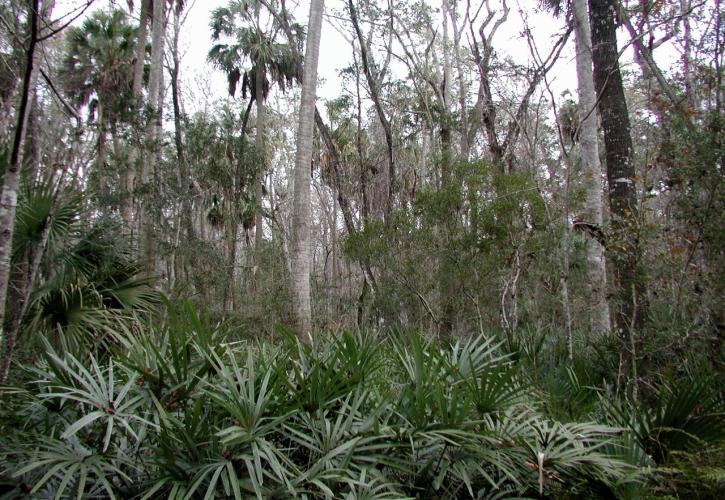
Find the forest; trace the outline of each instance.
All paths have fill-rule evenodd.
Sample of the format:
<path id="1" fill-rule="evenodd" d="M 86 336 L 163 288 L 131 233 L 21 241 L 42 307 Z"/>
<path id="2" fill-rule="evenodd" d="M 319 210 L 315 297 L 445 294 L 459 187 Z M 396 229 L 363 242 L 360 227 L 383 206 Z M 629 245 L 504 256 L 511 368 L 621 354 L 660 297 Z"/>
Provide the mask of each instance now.
<path id="1" fill-rule="evenodd" d="M 725 4 L 716 0 L 0 0 L 0 499 L 395 499 L 522 498 L 725 499 L 725 84 Z"/>

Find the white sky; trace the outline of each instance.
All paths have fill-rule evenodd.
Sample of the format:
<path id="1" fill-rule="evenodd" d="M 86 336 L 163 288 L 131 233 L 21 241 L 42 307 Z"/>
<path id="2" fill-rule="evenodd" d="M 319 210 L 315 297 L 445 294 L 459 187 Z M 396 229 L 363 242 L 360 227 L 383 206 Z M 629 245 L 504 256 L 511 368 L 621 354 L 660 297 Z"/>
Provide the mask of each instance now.
<path id="1" fill-rule="evenodd" d="M 187 0 L 186 20 L 182 32 L 181 49 L 183 56 L 183 65 L 181 74 L 187 89 L 185 107 L 187 111 L 195 111 L 214 100 L 227 97 L 225 76 L 206 62 L 206 56 L 211 46 L 209 23 L 210 14 L 213 9 L 227 4 L 228 0 Z M 494 46 L 501 57 L 511 57 L 516 63 L 525 64 L 529 61 L 529 50 L 525 39 L 520 34 L 523 28 L 521 12 L 525 13 L 541 54 L 545 57 L 553 37 L 562 30 L 564 21 L 553 17 L 550 13 L 540 11 L 537 0 L 508 0 L 510 11 L 508 21 L 501 26 L 494 40 Z M 350 64 L 352 58 L 350 45 L 338 31 L 342 21 L 332 16 L 342 10 L 345 0 L 326 0 L 318 73 L 321 83 L 318 89 L 318 99 L 337 98 L 341 92 L 341 82 L 337 71 Z M 576 93 L 576 77 L 574 59 L 573 34 L 561 57 L 548 76 L 555 98 L 560 99 L 562 92 L 566 90 Z M 288 6 L 299 23 L 306 24 L 309 7 L 308 0 L 288 0 Z M 86 0 L 57 0 L 56 17 L 86 3 Z M 127 11 L 127 0 L 97 0 L 88 12 L 112 4 Z M 659 58 L 665 57 L 670 63 L 673 59 L 671 51 L 664 47 L 657 52 Z M 631 64 L 631 49 L 624 54 L 622 61 L 624 66 Z M 400 62 L 392 68 L 403 76 L 405 72 Z M 619 32 L 620 44 L 627 43 L 628 39 L 624 32 Z M 436 8 L 440 7 L 440 0 L 427 0 Z M 141 0 L 135 0 L 136 11 Z M 472 8 L 479 3 L 473 0 Z M 461 44 L 467 44 L 465 37 Z"/>
<path id="2" fill-rule="evenodd" d="M 519 14 L 519 7 L 528 11 L 530 25 L 536 39 L 540 41 L 542 56 L 548 52 L 546 43 L 552 36 L 561 31 L 564 23 L 563 19 L 554 19 L 550 14 L 533 12 L 538 4 L 537 0 L 509 0 L 510 12 L 508 21 L 502 25 L 495 37 L 494 44 L 501 56 L 511 56 L 516 63 L 526 63 L 529 58 L 529 51 L 525 40 L 519 34 L 524 27 Z M 318 99 L 331 99 L 339 96 L 341 83 L 337 72 L 344 67 L 349 65 L 352 59 L 352 48 L 339 31 L 342 22 L 333 16 L 344 8 L 345 0 L 326 0 L 322 32 L 318 73 L 321 83 L 318 92 Z M 184 60 L 187 78 L 194 74 L 210 76 L 216 87 L 223 91 L 226 87 L 224 75 L 206 64 L 206 54 L 211 46 L 209 26 L 210 13 L 214 8 L 226 5 L 228 0 L 188 0 L 191 7 L 184 32 L 186 39 L 183 45 L 185 52 Z M 574 55 L 572 37 L 568 49 L 564 51 L 562 60 L 553 68 L 549 76 L 556 96 L 566 89 L 576 92 L 576 78 L 575 67 L 572 61 Z M 309 2 L 304 0 L 296 1 L 288 1 L 290 7 L 298 6 L 293 12 L 298 22 L 307 25 Z M 439 1 L 432 0 L 431 4 L 439 8 Z M 398 63 L 398 71 L 403 72 L 402 64 Z"/>

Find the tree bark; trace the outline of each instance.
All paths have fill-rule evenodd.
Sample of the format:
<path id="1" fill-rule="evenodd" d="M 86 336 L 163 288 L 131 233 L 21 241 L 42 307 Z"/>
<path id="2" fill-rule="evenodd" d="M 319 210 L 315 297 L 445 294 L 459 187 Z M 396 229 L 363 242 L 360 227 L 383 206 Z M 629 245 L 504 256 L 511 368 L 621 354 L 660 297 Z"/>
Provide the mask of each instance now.
<path id="1" fill-rule="evenodd" d="M 136 177 L 142 178 L 144 165 L 136 165 L 139 157 L 143 158 L 143 153 L 138 145 L 132 145 L 129 149 L 128 163 L 121 175 L 121 187 L 123 194 L 120 210 L 124 227 L 132 238 L 134 233 L 134 184 Z M 144 67 L 146 58 L 146 46 L 148 38 L 148 27 L 151 16 L 151 0 L 141 0 L 139 10 L 139 29 L 136 44 L 136 52 L 133 70 L 132 88 L 135 111 L 140 112 L 143 106 L 143 96 L 142 92 Z"/>
<path id="2" fill-rule="evenodd" d="M 255 77 L 256 122 L 255 148 L 259 159 L 259 169 L 255 177 L 255 184 L 254 188 L 256 208 L 255 209 L 255 253 L 260 251 L 263 238 L 263 218 L 262 214 L 263 194 L 262 184 L 266 168 L 264 136 L 263 136 L 265 116 L 264 97 L 264 89 L 263 91 L 265 77 L 264 72 L 264 66 L 258 61 L 256 66 Z M 255 265 L 259 265 L 259 256 L 255 255 Z"/>
<path id="3" fill-rule="evenodd" d="M 460 156 L 462 160 L 467 161 L 469 157 L 470 144 L 468 138 L 468 114 L 466 100 L 466 85 L 464 79 L 463 61 L 461 54 L 461 34 L 463 30 L 463 25 L 458 26 L 457 17 L 457 2 L 454 0 L 444 0 L 444 5 L 453 26 L 453 40 L 454 56 L 456 65 L 458 85 L 459 85 L 458 96 L 460 111 Z"/>
<path id="4" fill-rule="evenodd" d="M 324 7 L 324 0 L 311 0 L 307 42 L 306 47 L 298 131 L 293 205 L 294 209 L 294 232 L 293 271 L 292 275 L 293 285 L 293 304 L 297 335 L 304 342 L 311 342 L 312 316 L 310 289 L 311 263 L 311 220 L 310 185 L 313 135 L 317 72 L 322 19 Z"/>
<path id="5" fill-rule="evenodd" d="M 263 184 L 264 174 L 266 169 L 264 135 L 265 110 L 264 95 L 264 85 L 265 77 L 263 64 L 257 60 L 255 75 L 256 130 L 255 139 L 255 148 L 259 161 L 258 169 L 255 175 L 254 184 L 255 210 L 255 231 L 254 260 L 253 266 L 251 270 L 251 282 L 252 290 L 256 291 L 257 287 L 256 278 L 256 273 L 259 267 L 261 258 L 260 254 L 263 240 Z"/>
<path id="6" fill-rule="evenodd" d="M 186 236 L 186 245 L 196 241 L 196 235 L 194 229 L 191 198 L 192 192 L 192 183 L 186 156 L 183 133 L 184 124 L 181 99 L 181 93 L 179 77 L 180 68 L 179 39 L 181 24 L 181 11 L 177 10 L 174 16 L 174 35 L 172 41 L 172 57 L 173 65 L 170 69 L 173 113 L 174 117 L 174 137 L 177 156 L 179 180 L 179 187 L 181 198 L 181 220 L 179 221 Z M 189 261 L 189 252 L 185 252 L 181 262 L 181 267 L 186 271 Z M 196 258 L 192 253 L 191 259 L 193 266 Z"/>
<path id="7" fill-rule="evenodd" d="M 146 48 L 146 44 L 148 36 L 148 28 L 151 5 L 151 0 L 141 0 L 140 8 L 139 27 L 136 49 L 136 58 L 134 62 L 133 75 L 133 93 L 136 98 L 140 98 L 142 90 L 143 72 L 145 60 Z"/>
<path id="8" fill-rule="evenodd" d="M 639 245 L 636 234 L 638 208 L 630 124 L 618 59 L 615 13 L 608 0 L 589 0 L 594 83 L 599 98 L 598 107 L 603 130 L 606 158 L 609 201 L 613 234 L 610 253 L 612 260 L 618 300 L 615 316 L 615 325 L 618 342 L 619 358 L 618 386 L 637 379 L 633 370 L 634 339 L 644 317 L 644 283 L 637 277 Z"/>
<path id="9" fill-rule="evenodd" d="M 40 144 L 40 119 L 42 112 L 38 95 L 38 80 L 41 69 L 41 56 L 44 49 L 43 32 L 44 26 L 49 28 L 51 23 L 51 19 L 52 12 L 55 6 L 55 0 L 41 0 L 40 6 L 38 31 L 39 31 L 37 46 L 34 55 L 33 67 L 36 68 L 33 72 L 30 88 L 31 92 L 29 103 L 25 137 L 25 150 L 24 157 L 26 160 L 26 178 L 32 182 L 36 179 L 40 169 L 40 164 L 42 155 Z"/>
<path id="10" fill-rule="evenodd" d="M 17 123 L 14 133 L 10 158 L 3 179 L 2 192 L 0 198 L 0 326 L 5 322 L 6 303 L 11 267 L 12 241 L 14 232 L 20 174 L 20 169 L 22 158 L 22 147 L 25 131 L 29 98 L 31 94 L 31 85 L 33 78 L 35 54 L 38 38 L 38 22 L 39 0 L 29 0 L 29 40 L 26 52 L 26 62 L 17 114 Z M 6 332 L 3 336 L 4 351 L 0 368 L 0 384 L 6 383 L 15 346 L 16 336 Z"/>
<path id="11" fill-rule="evenodd" d="M 146 145 L 141 172 L 141 179 L 145 192 L 140 204 L 139 222 L 140 226 L 140 259 L 145 273 L 151 276 L 156 273 L 155 256 L 154 227 L 151 205 L 152 196 L 150 191 L 153 186 L 153 177 L 155 166 L 160 149 L 162 126 L 162 102 L 160 89 L 162 80 L 165 39 L 165 1 L 153 1 L 152 24 L 152 50 L 148 92 L 148 110 L 150 115 L 146 130 Z"/>
<path id="12" fill-rule="evenodd" d="M 446 220 L 440 229 L 443 242 L 442 254 L 438 265 L 440 306 L 442 311 L 440 322 L 440 335 L 446 337 L 451 335 L 454 326 L 455 312 L 453 300 L 455 296 L 454 257 L 451 242 L 455 233 L 455 212 L 453 200 L 451 199 L 452 193 L 448 192 L 446 196 Z M 443 60 L 442 105 L 443 111 L 440 126 L 441 160 L 440 168 L 441 174 L 441 189 L 445 192 L 452 188 L 453 175 L 452 168 L 453 155 L 450 110 L 451 93 L 450 89 L 451 75 L 451 67 L 449 49 L 448 24 L 445 14 L 443 20 Z M 447 11 L 446 0 L 443 0 L 443 11 Z"/>
<path id="13" fill-rule="evenodd" d="M 106 119 L 106 112 L 105 107 L 99 100 L 97 107 L 97 123 L 98 127 L 96 168 L 98 173 L 99 194 L 103 197 L 109 196 L 110 188 L 106 173 L 106 167 L 105 165 L 107 144 Z"/>
<path id="14" fill-rule="evenodd" d="M 603 224 L 602 189 L 602 174 L 598 146 L 596 110 L 596 94 L 594 90 L 591 45 L 591 39 L 586 0 L 574 0 L 572 6 L 574 15 L 578 88 L 579 100 L 578 111 L 579 121 L 578 130 L 582 164 L 586 186 L 585 217 L 587 222 L 601 228 Z M 606 262 L 603 245 L 595 238 L 588 238 L 586 251 L 589 298 L 591 305 L 590 326 L 593 333 L 597 335 L 609 334 L 611 328 L 609 304 L 606 296 L 607 284 Z"/>

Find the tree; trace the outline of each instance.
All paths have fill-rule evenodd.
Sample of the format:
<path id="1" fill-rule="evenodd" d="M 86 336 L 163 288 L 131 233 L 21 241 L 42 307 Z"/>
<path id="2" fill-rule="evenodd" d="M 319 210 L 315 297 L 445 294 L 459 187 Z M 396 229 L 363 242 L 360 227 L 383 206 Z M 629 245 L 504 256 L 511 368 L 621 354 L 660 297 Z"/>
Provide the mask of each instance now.
<path id="1" fill-rule="evenodd" d="M 596 94 L 594 90 L 592 63 L 591 39 L 586 0 L 573 0 L 572 7 L 574 16 L 578 91 L 579 96 L 578 111 L 578 137 L 580 146 L 581 160 L 586 184 L 585 221 L 600 229 L 603 224 L 602 191 L 602 175 L 598 145 L 597 123 L 595 111 L 596 107 Z M 607 282 L 606 263 L 603 244 L 596 238 L 589 238 L 587 242 L 587 270 L 592 310 L 590 321 L 592 331 L 598 334 L 607 334 L 611 330 L 609 305 L 606 296 Z"/>
<path id="2" fill-rule="evenodd" d="M 294 189 L 294 216 L 293 225 L 294 229 L 293 282 L 293 305 L 298 336 L 305 342 L 311 341 L 312 316 L 310 290 L 311 258 L 311 229 L 310 183 L 312 152 L 312 141 L 316 95 L 317 71 L 324 0 L 311 0 L 308 31 L 303 72 L 303 79 L 298 131 Z"/>
<path id="3" fill-rule="evenodd" d="M 34 68 L 33 64 L 36 47 L 38 42 L 39 24 L 39 0 L 30 0 L 28 15 L 28 42 L 19 104 L 16 117 L 17 123 L 14 131 L 9 160 L 4 171 L 2 189 L 0 196 L 0 250 L 0 330 L 4 324 L 6 308 L 6 301 L 11 272 L 11 254 L 17 204 L 17 198 L 22 158 L 22 145 L 26 127 L 28 103 L 30 97 Z M 3 334 L 2 339 L 4 349 L 0 371 L 0 385 L 6 381 L 9 371 L 16 339 L 12 336 Z"/>
<path id="4" fill-rule="evenodd" d="M 119 9 L 111 12 L 96 11 L 79 27 L 71 27 L 68 32 L 66 52 L 62 74 L 65 88 L 72 100 L 81 105 L 89 105 L 98 125 L 96 162 L 101 194 L 108 195 L 109 183 L 105 165 L 106 155 L 107 132 L 109 128 L 115 131 L 119 122 L 128 119 L 131 103 L 132 81 L 132 72 L 136 43 L 136 29 L 129 24 L 125 13 Z"/>
<path id="5" fill-rule="evenodd" d="M 386 72 L 387 62 L 379 72 L 375 70 L 376 65 L 369 52 L 371 40 L 365 40 L 361 30 L 356 9 L 352 0 L 348 0 L 348 7 L 350 14 L 350 19 L 353 25 L 358 42 L 362 66 L 378 118 L 383 128 L 387 150 L 388 174 L 388 194 L 385 209 L 385 217 L 389 216 L 393 208 L 396 186 L 396 169 L 393 151 L 394 147 L 392 127 L 389 118 L 383 108 L 381 100 L 381 85 Z"/>
<path id="6" fill-rule="evenodd" d="M 243 98 L 249 91 L 250 97 L 256 104 L 256 129 L 255 144 L 257 153 L 261 161 L 255 181 L 255 195 L 257 206 L 255 216 L 255 245 L 258 251 L 263 237 L 262 199 L 263 195 L 263 175 L 266 169 L 266 157 L 264 143 L 265 110 L 264 104 L 269 92 L 271 83 L 275 83 L 283 91 L 294 82 L 297 76 L 297 66 L 288 45 L 277 43 L 274 34 L 266 33 L 262 30 L 259 3 L 254 0 L 232 0 L 227 7 L 215 9 L 211 15 L 212 40 L 219 42 L 223 36 L 234 39 L 232 43 L 218 43 L 212 47 L 208 56 L 210 60 L 227 74 L 230 95 L 234 96 L 240 81 Z M 238 21 L 252 24 L 252 26 L 238 26 Z M 251 62 L 251 67 L 244 68 L 246 61 Z"/>
<path id="7" fill-rule="evenodd" d="M 140 176 L 145 196 L 140 202 L 139 213 L 140 234 L 139 251 L 143 269 L 148 275 L 153 275 L 156 270 L 156 255 L 154 239 L 155 232 L 152 205 L 153 198 L 149 191 L 153 191 L 153 183 L 155 168 L 161 157 L 161 141 L 163 129 L 162 119 L 163 99 L 163 62 L 165 46 L 166 18 L 166 2 L 162 0 L 155 0 L 153 4 L 151 23 L 152 28 L 151 61 L 149 72 L 148 97 L 147 108 L 149 118 L 146 127 L 146 142 L 142 159 Z"/>
<path id="8" fill-rule="evenodd" d="M 589 0 L 594 84 L 599 99 L 598 109 L 603 129 L 612 233 L 608 246 L 609 253 L 612 257 L 613 271 L 617 288 L 617 298 L 615 322 L 619 354 L 619 382 L 634 381 L 633 365 L 636 333 L 643 323 L 645 313 L 644 300 L 644 285 L 638 273 L 639 242 L 637 236 L 637 225 L 638 205 L 633 157 L 633 148 L 628 111 L 618 59 L 615 13 L 608 0 Z"/>

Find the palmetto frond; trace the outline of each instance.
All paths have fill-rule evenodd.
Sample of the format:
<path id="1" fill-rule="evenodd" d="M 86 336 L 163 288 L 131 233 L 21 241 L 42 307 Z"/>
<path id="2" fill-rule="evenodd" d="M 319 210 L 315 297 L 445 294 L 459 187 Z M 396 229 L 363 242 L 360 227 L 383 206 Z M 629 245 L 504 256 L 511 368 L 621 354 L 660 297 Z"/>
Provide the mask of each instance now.
<path id="1" fill-rule="evenodd" d="M 16 226 L 13 240 L 14 254 L 12 258 L 16 259 L 36 246 L 46 232 L 47 239 L 46 244 L 51 246 L 59 244 L 63 239 L 75 236 L 78 230 L 78 219 L 82 209 L 82 201 L 80 195 L 72 193 L 68 195 L 58 196 L 52 181 L 43 181 L 38 183 L 26 183 L 23 187 L 20 194 L 16 216 Z"/>
<path id="2" fill-rule="evenodd" d="M 725 439 L 725 402 L 720 391 L 714 390 L 711 382 L 705 378 L 681 381 L 677 383 L 665 383 L 656 390 L 654 397 L 655 403 L 653 408 L 647 408 L 637 405 L 627 406 L 622 403 L 609 403 L 605 405 L 614 422 L 631 432 L 641 448 L 659 464 L 667 463 L 670 453 L 674 451 L 691 451 L 708 443 L 716 443 Z"/>
<path id="3" fill-rule="evenodd" d="M 151 311 L 158 303 L 158 294 L 150 287 L 147 279 L 137 277 L 138 267 L 133 261 L 129 250 L 115 238 L 114 234 L 120 234 L 114 226 L 101 221 L 89 230 L 68 240 L 49 245 L 44 264 L 44 278 L 30 296 L 26 321 L 30 330 L 36 329 L 47 332 L 62 329 L 71 338 L 80 338 L 97 335 L 104 337 L 117 331 L 129 317 L 138 312 Z"/>
<path id="4" fill-rule="evenodd" d="M 80 27 L 70 27 L 66 36 L 66 46 L 64 62 L 61 72 L 64 88 L 71 98 L 82 105 L 89 104 L 95 96 L 103 105 L 107 113 L 119 115 L 128 104 L 131 90 L 133 61 L 135 56 L 136 28 L 129 23 L 126 15 L 121 9 L 108 12 L 99 10 L 91 14 Z"/>
<path id="5" fill-rule="evenodd" d="M 212 14 L 212 39 L 217 42 L 208 52 L 208 60 L 227 74 L 229 93 L 234 96 L 240 81 L 242 81 L 242 94 L 245 99 L 248 91 L 254 99 L 258 91 L 255 87 L 255 74 L 260 65 L 264 75 L 264 88 L 260 90 L 266 99 L 271 83 L 277 84 L 283 92 L 299 78 L 297 64 L 288 45 L 275 42 L 272 38 L 257 27 L 246 25 L 252 21 L 251 13 L 255 6 L 255 2 L 242 1 L 231 2 L 229 6 L 217 9 Z"/>

